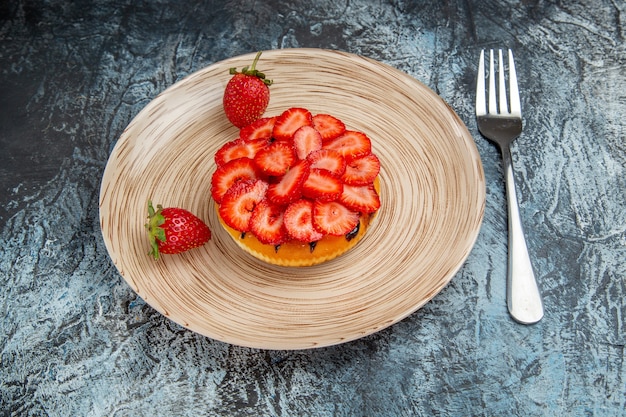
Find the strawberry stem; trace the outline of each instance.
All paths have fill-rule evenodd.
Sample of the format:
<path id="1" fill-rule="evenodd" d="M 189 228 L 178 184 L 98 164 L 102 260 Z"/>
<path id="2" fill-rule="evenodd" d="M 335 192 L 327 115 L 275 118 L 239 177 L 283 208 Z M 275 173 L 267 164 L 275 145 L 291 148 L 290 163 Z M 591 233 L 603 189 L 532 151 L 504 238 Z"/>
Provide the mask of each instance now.
<path id="1" fill-rule="evenodd" d="M 165 221 L 165 219 L 161 212 L 163 208 L 161 205 L 157 205 L 157 210 L 155 211 L 151 201 L 149 199 L 148 204 L 148 223 L 144 224 L 148 232 L 151 249 L 149 253 L 155 260 L 159 260 L 159 249 L 157 240 L 164 242 L 166 241 L 165 230 L 161 226 Z"/>
<path id="2" fill-rule="evenodd" d="M 252 76 L 256 77 L 262 80 L 265 85 L 270 86 L 274 81 L 266 79 L 265 74 L 261 72 L 256 69 L 256 65 L 263 51 L 258 51 L 254 59 L 251 67 L 246 66 L 242 68 L 241 72 L 237 71 L 235 67 L 229 69 L 229 74 L 234 75 L 240 73 L 245 75 Z"/>
<path id="3" fill-rule="evenodd" d="M 251 66 L 250 71 L 255 71 L 256 67 L 256 65 L 262 53 L 260 50 L 256 55 L 253 61 L 252 68 Z"/>

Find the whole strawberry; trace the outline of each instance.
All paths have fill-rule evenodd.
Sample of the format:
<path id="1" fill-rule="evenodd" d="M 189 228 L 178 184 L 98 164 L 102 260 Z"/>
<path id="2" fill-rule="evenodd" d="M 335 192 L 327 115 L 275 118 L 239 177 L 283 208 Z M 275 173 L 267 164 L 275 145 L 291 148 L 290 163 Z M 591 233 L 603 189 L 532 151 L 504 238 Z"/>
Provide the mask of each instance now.
<path id="1" fill-rule="evenodd" d="M 145 226 L 148 231 L 151 248 L 150 255 L 159 260 L 160 253 L 167 254 L 177 254 L 203 245 L 211 238 L 211 234 L 210 230 L 206 224 L 192 213 L 184 209 L 171 207 L 167 208 L 157 205 L 157 210 L 155 211 L 151 201 L 148 201 L 148 222 Z"/>
<path id="2" fill-rule="evenodd" d="M 244 67 L 240 73 L 236 68 L 230 68 L 229 72 L 234 75 L 226 85 L 223 100 L 223 107 L 226 115 L 232 124 L 239 128 L 249 125 L 260 118 L 265 111 L 269 103 L 270 94 L 268 86 L 272 84 L 272 80 L 267 80 L 264 74 L 256 69 L 256 65 L 262 52 L 258 52 L 250 68 Z"/>

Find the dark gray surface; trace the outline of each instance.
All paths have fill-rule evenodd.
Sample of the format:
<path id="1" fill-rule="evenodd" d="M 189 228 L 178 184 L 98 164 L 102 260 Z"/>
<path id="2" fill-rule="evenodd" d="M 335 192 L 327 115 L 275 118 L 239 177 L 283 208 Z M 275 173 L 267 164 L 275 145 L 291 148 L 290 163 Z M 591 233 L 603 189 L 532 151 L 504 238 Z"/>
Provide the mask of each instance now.
<path id="1" fill-rule="evenodd" d="M 614 416 L 626 413 L 626 369 L 624 364 L 626 271 L 626 152 L 625 3 L 620 1 L 447 1 L 249 2 L 19 1 L 0 4 L 0 315 L 0 407 L 6 415 L 65 415 L 402 416 L 545 416 Z M 458 275 L 432 302 L 400 323 L 364 339 L 332 347 L 297 352 L 265 351 L 228 345 L 187 331 L 156 313 L 130 290 L 109 259 L 100 234 L 98 215 L 99 184 L 111 148 L 127 124 L 155 95 L 185 76 L 216 61 L 243 53 L 287 47 L 318 47 L 348 51 L 385 62 L 409 73 L 441 95 L 468 125 L 483 159 L 487 185 L 486 218 L 474 249 Z M 546 309 L 545 318 L 535 326 L 519 326 L 508 317 L 505 304 L 506 213 L 499 154 L 477 131 L 473 115 L 474 81 L 479 51 L 486 47 L 510 47 L 515 50 L 526 130 L 513 148 L 522 214 Z"/>

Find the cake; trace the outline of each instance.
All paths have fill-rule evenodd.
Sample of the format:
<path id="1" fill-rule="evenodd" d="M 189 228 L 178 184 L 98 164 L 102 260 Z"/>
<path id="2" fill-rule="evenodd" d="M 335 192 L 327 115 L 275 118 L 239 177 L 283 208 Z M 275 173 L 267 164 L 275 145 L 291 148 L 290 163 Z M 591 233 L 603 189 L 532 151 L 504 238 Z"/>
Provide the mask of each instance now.
<path id="1" fill-rule="evenodd" d="M 222 145 L 215 155 L 216 169 L 211 178 L 211 194 L 221 225 L 241 248 L 255 257 L 271 264 L 297 267 L 314 265 L 331 260 L 351 249 L 364 237 L 380 207 L 379 159 L 372 151 L 371 141 L 365 133 L 348 129 L 340 119 L 328 114 L 312 114 L 308 109 L 293 107 L 274 117 L 266 117 L 240 129 L 239 137 Z"/>

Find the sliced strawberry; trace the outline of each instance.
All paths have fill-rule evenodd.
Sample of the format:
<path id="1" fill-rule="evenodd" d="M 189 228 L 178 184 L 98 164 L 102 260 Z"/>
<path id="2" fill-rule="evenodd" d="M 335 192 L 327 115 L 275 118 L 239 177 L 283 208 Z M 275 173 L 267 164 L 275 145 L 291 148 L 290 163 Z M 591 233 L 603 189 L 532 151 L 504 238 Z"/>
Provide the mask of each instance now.
<path id="1" fill-rule="evenodd" d="M 323 148 L 336 150 L 340 152 L 347 162 L 371 153 L 371 140 L 362 132 L 348 130 L 340 136 L 325 143 Z"/>
<path id="2" fill-rule="evenodd" d="M 315 229 L 324 234 L 338 236 L 345 235 L 353 230 L 357 225 L 359 221 L 360 215 L 356 212 L 349 209 L 345 206 L 337 201 L 327 202 L 315 201 L 313 208 L 313 222 Z"/>
<path id="3" fill-rule="evenodd" d="M 308 177 L 302 187 L 302 195 L 311 199 L 322 201 L 332 201 L 338 199 L 343 190 L 343 184 L 339 178 L 335 176 L 327 170 L 314 168 L 316 169 L 311 169 Z"/>
<path id="4" fill-rule="evenodd" d="M 219 214 L 226 224 L 235 229 L 241 232 L 246 232 L 250 230 L 250 219 L 255 208 L 265 197 L 268 186 L 267 182 L 260 180 L 245 180 L 236 184 L 229 189 L 223 197 L 219 209 Z"/>
<path id="5" fill-rule="evenodd" d="M 218 167 L 232 160 L 244 157 L 252 159 L 260 149 L 264 148 L 268 144 L 268 140 L 262 139 L 248 141 L 238 138 L 237 139 L 226 143 L 215 153 L 215 162 Z"/>
<path id="6" fill-rule="evenodd" d="M 296 161 L 296 156 L 293 146 L 288 142 L 273 142 L 257 152 L 254 158 L 254 162 L 261 172 L 269 176 L 283 176 Z"/>
<path id="7" fill-rule="evenodd" d="M 360 158 L 354 159 L 347 164 L 346 169 L 341 178 L 345 184 L 354 185 L 366 185 L 373 182 L 380 170 L 380 162 L 375 154 L 370 154 Z"/>
<path id="8" fill-rule="evenodd" d="M 304 160 L 297 163 L 282 177 L 277 182 L 270 184 L 267 193 L 268 200 L 273 203 L 279 205 L 286 205 L 300 198 L 302 193 L 302 187 L 309 174 L 309 165 L 308 161 Z"/>
<path id="9" fill-rule="evenodd" d="M 334 176 L 340 177 L 345 171 L 346 167 L 346 163 L 345 159 L 338 151 L 329 149 L 321 149 L 317 151 L 311 152 L 307 158 L 311 164 L 311 168 L 319 168 L 329 170 Z"/>
<path id="10" fill-rule="evenodd" d="M 272 245 L 279 245 L 286 241 L 288 237 L 283 221 L 284 215 L 284 208 L 271 203 L 266 199 L 256 205 L 251 217 L 250 224 L 250 230 L 259 241 L 265 244 Z"/>
<path id="11" fill-rule="evenodd" d="M 305 159 L 311 152 L 322 149 L 322 140 L 321 136 L 317 130 L 311 126 L 303 126 L 294 133 L 293 140 L 295 150 L 299 159 Z"/>
<path id="12" fill-rule="evenodd" d="M 228 162 L 216 169 L 212 176 L 211 183 L 211 192 L 213 199 L 220 204 L 225 193 L 236 183 L 247 180 L 253 180 L 259 178 L 259 173 L 252 159 L 248 158 L 239 158 Z"/>
<path id="13" fill-rule="evenodd" d="M 302 126 L 312 126 L 312 115 L 307 109 L 294 107 L 286 110 L 276 118 L 272 136 L 277 140 L 291 140 L 295 132 Z"/>
<path id="14" fill-rule="evenodd" d="M 326 114 L 318 114 L 312 117 L 313 125 L 315 128 L 321 135 L 323 142 L 333 139 L 341 135 L 345 132 L 346 128 L 344 123 L 336 117 Z"/>
<path id="15" fill-rule="evenodd" d="M 373 184 L 362 186 L 355 186 L 344 184 L 342 193 L 338 200 L 348 208 L 359 213 L 371 213 L 376 211 L 380 206 L 380 199 L 373 185 Z"/>
<path id="16" fill-rule="evenodd" d="M 299 241 L 308 243 L 315 242 L 321 239 L 324 235 L 316 230 L 313 225 L 313 202 L 305 199 L 299 199 L 288 206 L 285 211 L 284 216 L 284 224 L 288 234 L 291 238 Z"/>
<path id="17" fill-rule="evenodd" d="M 264 139 L 268 140 L 271 139 L 272 135 L 273 128 L 277 117 L 265 117 L 267 118 L 262 118 L 240 129 L 240 138 L 247 141 L 259 139 Z"/>

